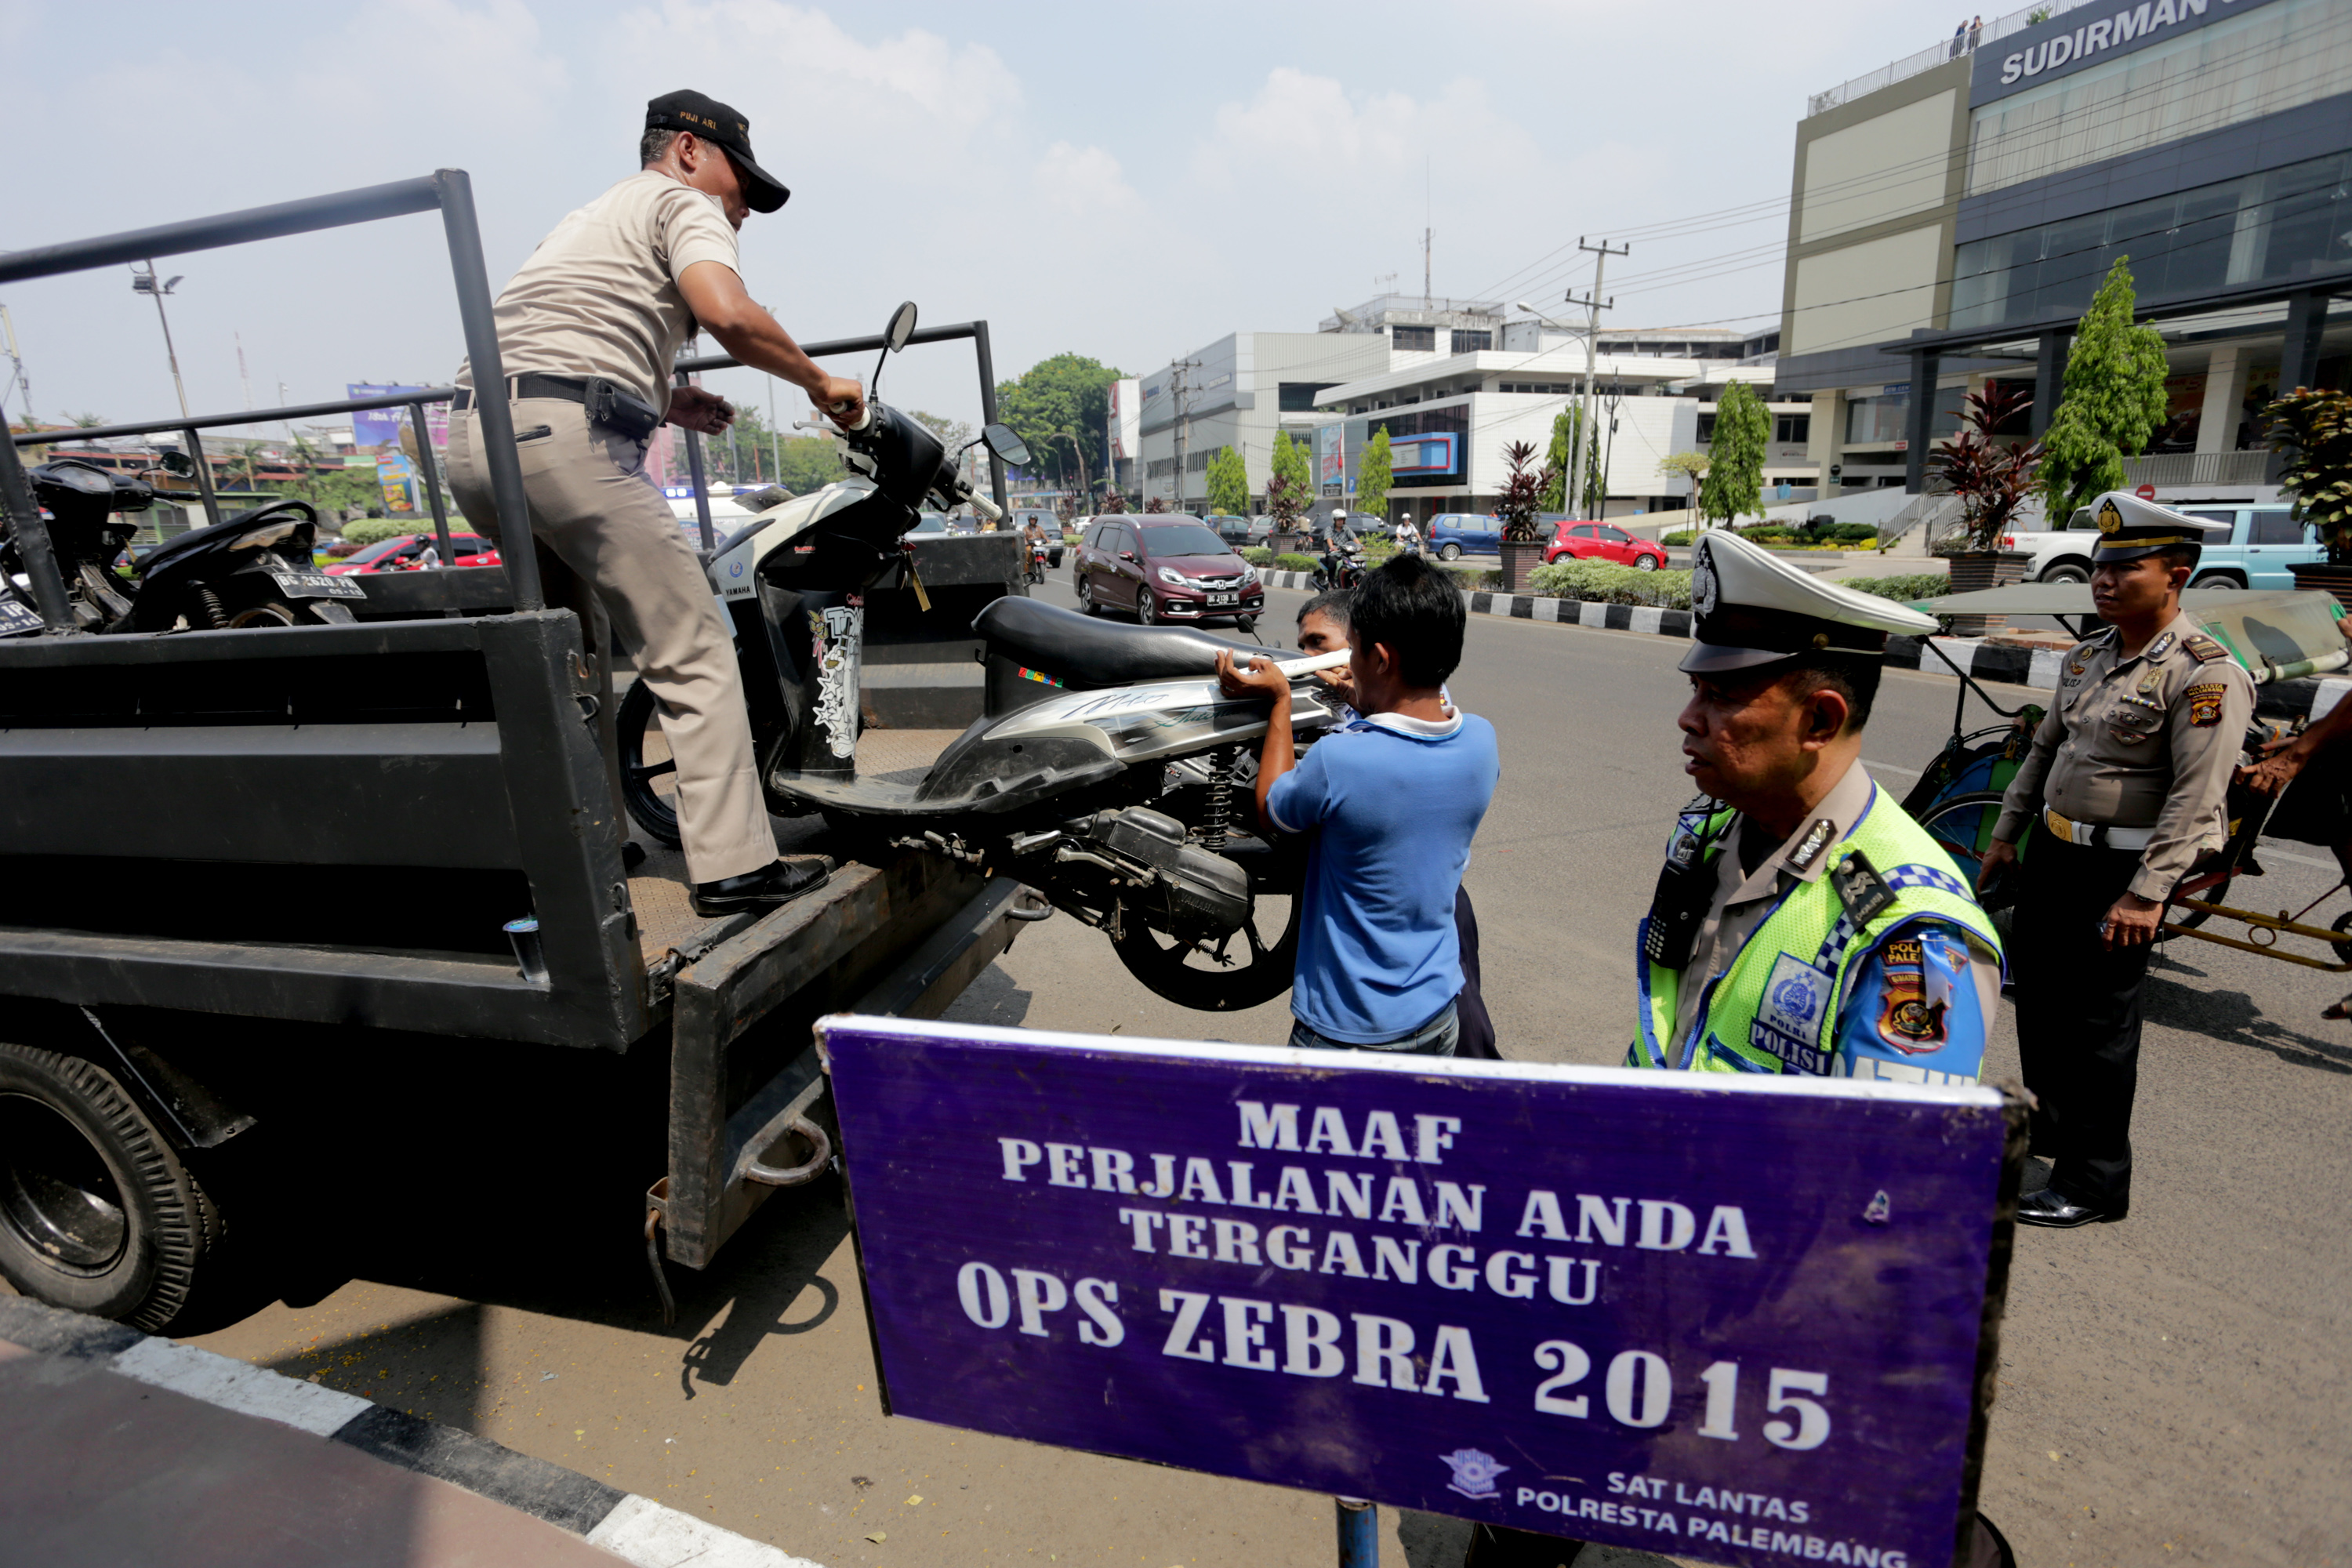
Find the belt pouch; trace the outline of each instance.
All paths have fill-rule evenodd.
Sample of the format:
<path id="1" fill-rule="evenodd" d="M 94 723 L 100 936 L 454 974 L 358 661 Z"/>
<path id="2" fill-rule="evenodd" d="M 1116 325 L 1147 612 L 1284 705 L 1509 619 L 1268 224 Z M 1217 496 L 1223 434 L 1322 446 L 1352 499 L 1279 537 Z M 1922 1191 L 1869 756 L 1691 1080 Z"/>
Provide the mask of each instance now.
<path id="1" fill-rule="evenodd" d="M 589 421 L 603 426 L 632 440 L 645 441 L 662 422 L 664 415 L 614 384 L 604 378 L 589 378 L 584 384 L 583 401 Z"/>

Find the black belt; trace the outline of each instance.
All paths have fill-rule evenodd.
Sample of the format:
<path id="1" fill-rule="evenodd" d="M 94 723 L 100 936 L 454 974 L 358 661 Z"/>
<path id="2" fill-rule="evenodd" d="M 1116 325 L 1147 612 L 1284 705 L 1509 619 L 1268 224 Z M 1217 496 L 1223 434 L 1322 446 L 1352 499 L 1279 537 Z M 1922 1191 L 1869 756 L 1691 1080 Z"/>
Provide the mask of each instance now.
<path id="1" fill-rule="evenodd" d="M 589 382 L 585 379 L 528 373 L 509 378 L 511 397 L 516 399 L 535 398 L 553 398 L 585 404 Z M 459 388 L 456 392 L 451 403 L 454 409 L 462 412 L 473 406 L 474 395 L 470 389 Z"/>
<path id="2" fill-rule="evenodd" d="M 592 423 L 601 424 L 634 440 L 643 441 L 664 421 L 662 413 L 617 384 L 602 377 L 575 377 L 528 373 L 507 378 L 512 399 L 550 398 L 583 404 Z M 460 413 L 473 408 L 475 398 L 471 389 L 459 389 L 453 395 L 452 406 Z"/>

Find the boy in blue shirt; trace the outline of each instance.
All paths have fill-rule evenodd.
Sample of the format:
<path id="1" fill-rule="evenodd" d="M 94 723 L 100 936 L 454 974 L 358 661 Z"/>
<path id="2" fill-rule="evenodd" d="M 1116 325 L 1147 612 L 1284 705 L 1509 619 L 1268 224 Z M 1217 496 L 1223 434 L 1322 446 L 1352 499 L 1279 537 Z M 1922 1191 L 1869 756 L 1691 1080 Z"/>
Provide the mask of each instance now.
<path id="1" fill-rule="evenodd" d="M 1255 788 L 1260 817 L 1272 832 L 1315 834 L 1302 895 L 1305 900 L 1293 996 L 1293 1046 L 1377 1049 L 1450 1057 L 1459 1036 L 1454 1000 L 1464 983 L 1453 911 L 1472 841 L 1500 773 L 1493 726 L 1448 708 L 1441 689 L 1460 660 L 1466 616 L 1451 577 L 1418 556 L 1400 556 L 1368 576 L 1350 604 L 1350 676 L 1361 718 L 1316 742 L 1302 763 L 1294 749 L 1288 682 L 1265 658 L 1255 658 L 1244 669 L 1221 650 L 1218 675 L 1228 697 L 1265 697 L 1273 704 Z"/>

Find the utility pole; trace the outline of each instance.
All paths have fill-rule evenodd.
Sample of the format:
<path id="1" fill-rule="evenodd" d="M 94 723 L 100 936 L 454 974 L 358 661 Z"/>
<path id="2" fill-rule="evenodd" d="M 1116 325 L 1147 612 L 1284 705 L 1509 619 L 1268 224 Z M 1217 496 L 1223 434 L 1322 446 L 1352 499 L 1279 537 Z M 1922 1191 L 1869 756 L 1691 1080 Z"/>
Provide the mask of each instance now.
<path id="1" fill-rule="evenodd" d="M 1191 392 L 1188 380 L 1188 371 L 1203 366 L 1197 359 L 1172 363 L 1171 393 L 1177 403 L 1177 426 L 1175 474 L 1177 511 L 1184 510 L 1186 478 L 1189 451 L 1189 409 Z"/>
<path id="2" fill-rule="evenodd" d="M 1631 247 L 1612 247 L 1605 238 L 1597 246 L 1589 244 L 1580 236 L 1578 249 L 1596 254 L 1594 284 L 1589 296 L 1581 301 L 1570 293 L 1565 302 L 1588 306 L 1587 367 L 1579 405 L 1579 417 L 1571 453 L 1569 488 L 1563 491 L 1564 510 L 1571 516 L 1580 515 L 1580 498 L 1591 480 L 1584 473 L 1586 451 L 1592 427 L 1596 362 L 1598 319 L 1601 310 L 1613 306 L 1613 298 L 1604 299 L 1601 292 L 1605 264 L 1611 255 L 1628 256 Z"/>
<path id="3" fill-rule="evenodd" d="M 143 274 L 133 268 L 133 292 L 147 293 L 154 299 L 167 347 L 167 356 L 184 418 L 189 416 L 190 413 L 163 304 L 163 298 L 173 292 L 182 277 L 177 275 L 168 280 L 161 279 L 151 258 Z M 189 454 L 193 460 L 201 463 L 204 459 L 201 450 Z"/>

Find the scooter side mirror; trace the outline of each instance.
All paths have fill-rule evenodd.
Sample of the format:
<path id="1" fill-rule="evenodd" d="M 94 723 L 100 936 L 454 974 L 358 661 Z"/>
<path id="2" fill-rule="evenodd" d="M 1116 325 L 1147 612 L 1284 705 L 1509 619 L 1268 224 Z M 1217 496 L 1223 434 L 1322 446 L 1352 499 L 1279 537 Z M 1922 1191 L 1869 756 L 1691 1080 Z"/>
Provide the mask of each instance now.
<path id="1" fill-rule="evenodd" d="M 163 470 L 175 476 L 185 477 L 194 473 L 194 460 L 186 453 L 177 450 L 166 450 L 160 453 L 159 465 Z"/>
<path id="2" fill-rule="evenodd" d="M 886 349 L 891 353 L 901 352 L 915 332 L 918 317 L 918 309 L 915 301 L 909 300 L 902 303 L 892 315 L 885 333 Z"/>
<path id="3" fill-rule="evenodd" d="M 988 425 L 983 431 L 983 438 L 992 451 L 1010 465 L 1016 467 L 1024 466 L 1031 461 L 1031 452 L 1021 437 L 1008 426 L 998 423 Z"/>

